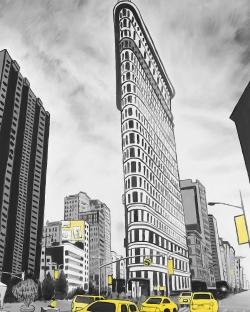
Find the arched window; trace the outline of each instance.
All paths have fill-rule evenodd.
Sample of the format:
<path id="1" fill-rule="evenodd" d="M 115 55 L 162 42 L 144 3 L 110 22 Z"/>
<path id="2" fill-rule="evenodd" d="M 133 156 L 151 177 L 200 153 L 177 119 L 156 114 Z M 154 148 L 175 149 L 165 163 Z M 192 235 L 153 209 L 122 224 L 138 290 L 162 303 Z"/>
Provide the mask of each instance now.
<path id="1" fill-rule="evenodd" d="M 127 72 L 126 77 L 127 80 L 130 80 L 130 72 Z"/>
<path id="2" fill-rule="evenodd" d="M 128 60 L 129 60 L 129 52 L 127 50 L 125 53 L 125 59 Z"/>
<path id="3" fill-rule="evenodd" d="M 130 70 L 130 63 L 128 62 L 126 62 L 125 67 L 126 70 Z"/>
<path id="4" fill-rule="evenodd" d="M 129 84 L 127 84 L 127 92 L 131 92 L 131 85 Z"/>

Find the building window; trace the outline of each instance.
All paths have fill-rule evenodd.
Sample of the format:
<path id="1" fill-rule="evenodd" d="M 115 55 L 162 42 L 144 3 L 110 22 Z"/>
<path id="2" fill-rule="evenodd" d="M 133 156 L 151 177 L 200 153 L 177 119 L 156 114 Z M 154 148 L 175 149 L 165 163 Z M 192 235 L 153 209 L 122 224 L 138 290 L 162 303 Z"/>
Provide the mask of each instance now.
<path id="1" fill-rule="evenodd" d="M 136 163 L 137 162 L 133 161 L 131 163 L 131 172 L 136 172 Z"/>
<path id="2" fill-rule="evenodd" d="M 130 148 L 130 157 L 135 157 L 135 149 L 134 148 Z"/>
<path id="3" fill-rule="evenodd" d="M 138 193 L 137 192 L 133 192 L 132 194 L 133 200 L 133 202 L 138 202 Z"/>
<path id="4" fill-rule="evenodd" d="M 129 128 L 133 128 L 134 127 L 134 123 L 133 120 L 129 120 Z"/>
<path id="5" fill-rule="evenodd" d="M 134 176 L 133 175 L 131 180 L 132 182 L 132 187 L 137 187 L 137 177 Z"/>
<path id="6" fill-rule="evenodd" d="M 131 144 L 135 143 L 135 138 L 134 133 L 130 133 L 129 135 L 130 141 Z"/>

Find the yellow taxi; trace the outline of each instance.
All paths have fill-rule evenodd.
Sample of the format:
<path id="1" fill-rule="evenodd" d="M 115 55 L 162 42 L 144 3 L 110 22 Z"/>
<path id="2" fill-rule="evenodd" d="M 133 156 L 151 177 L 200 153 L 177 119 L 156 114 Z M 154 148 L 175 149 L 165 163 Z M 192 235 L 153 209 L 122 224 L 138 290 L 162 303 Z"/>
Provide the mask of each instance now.
<path id="1" fill-rule="evenodd" d="M 71 311 L 74 312 L 80 311 L 84 308 L 88 306 L 90 304 L 98 300 L 102 300 L 105 299 L 104 297 L 100 296 L 82 295 L 77 295 L 73 298 L 71 306 Z"/>
<path id="2" fill-rule="evenodd" d="M 194 292 L 192 295 L 190 305 L 190 312 L 218 312 L 218 304 L 217 300 L 215 300 L 212 293 L 208 292 Z"/>
<path id="3" fill-rule="evenodd" d="M 152 296 L 148 298 L 147 299 L 146 301 L 142 303 L 140 311 L 143 312 L 177 312 L 178 310 L 178 308 L 176 304 L 167 297 L 163 296 Z"/>
<path id="4" fill-rule="evenodd" d="M 189 305 L 191 300 L 192 292 L 183 292 L 183 294 L 182 292 L 178 298 L 178 302 L 180 306 Z"/>
<path id="5" fill-rule="evenodd" d="M 88 306 L 84 308 L 75 311 L 84 312 L 139 312 L 139 310 L 137 306 L 131 301 L 127 300 L 111 299 L 107 299 L 105 300 L 97 301 L 92 303 Z"/>

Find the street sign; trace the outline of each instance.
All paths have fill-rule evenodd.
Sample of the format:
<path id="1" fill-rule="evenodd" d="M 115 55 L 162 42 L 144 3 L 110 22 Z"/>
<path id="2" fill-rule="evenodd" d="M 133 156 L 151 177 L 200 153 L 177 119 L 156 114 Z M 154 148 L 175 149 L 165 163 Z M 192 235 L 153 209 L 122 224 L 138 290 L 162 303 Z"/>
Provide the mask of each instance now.
<path id="1" fill-rule="evenodd" d="M 144 258 L 144 265 L 146 266 L 150 266 L 151 264 L 151 259 L 149 258 Z"/>
<path id="2" fill-rule="evenodd" d="M 173 259 L 168 259 L 167 266 L 167 271 L 169 275 L 173 275 L 174 273 L 174 263 Z"/>

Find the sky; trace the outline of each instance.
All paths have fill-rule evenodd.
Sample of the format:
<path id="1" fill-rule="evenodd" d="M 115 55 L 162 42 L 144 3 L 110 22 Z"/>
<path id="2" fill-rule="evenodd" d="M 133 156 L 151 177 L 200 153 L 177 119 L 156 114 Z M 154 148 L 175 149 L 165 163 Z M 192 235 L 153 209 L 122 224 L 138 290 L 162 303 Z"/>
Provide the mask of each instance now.
<path id="1" fill-rule="evenodd" d="M 35 94 L 42 99 L 44 106 L 51 116 L 47 175 L 45 220 L 63 220 L 64 196 L 84 191 L 93 199 L 100 199 L 110 207 L 112 218 L 112 248 L 123 255 L 124 221 L 124 209 L 122 204 L 123 182 L 120 123 L 120 113 L 116 107 L 115 49 L 114 42 L 113 11 L 116 0 L 11 0 L 0 0 L 0 50 L 7 48 L 12 58 L 20 64 L 22 75 L 27 77 Z M 180 179 L 198 179 L 206 187 L 207 201 L 218 201 L 240 205 L 239 189 L 241 190 L 249 225 L 250 223 L 250 186 L 235 126 L 229 117 L 249 81 L 250 47 L 250 0 L 134 0 L 141 13 L 176 92 L 172 102 Z M 246 257 L 242 261 L 250 280 L 250 249 L 248 245 L 238 246 L 233 217 L 241 211 L 221 204 L 208 209 L 216 217 L 220 235 L 234 246 L 237 255 Z"/>

